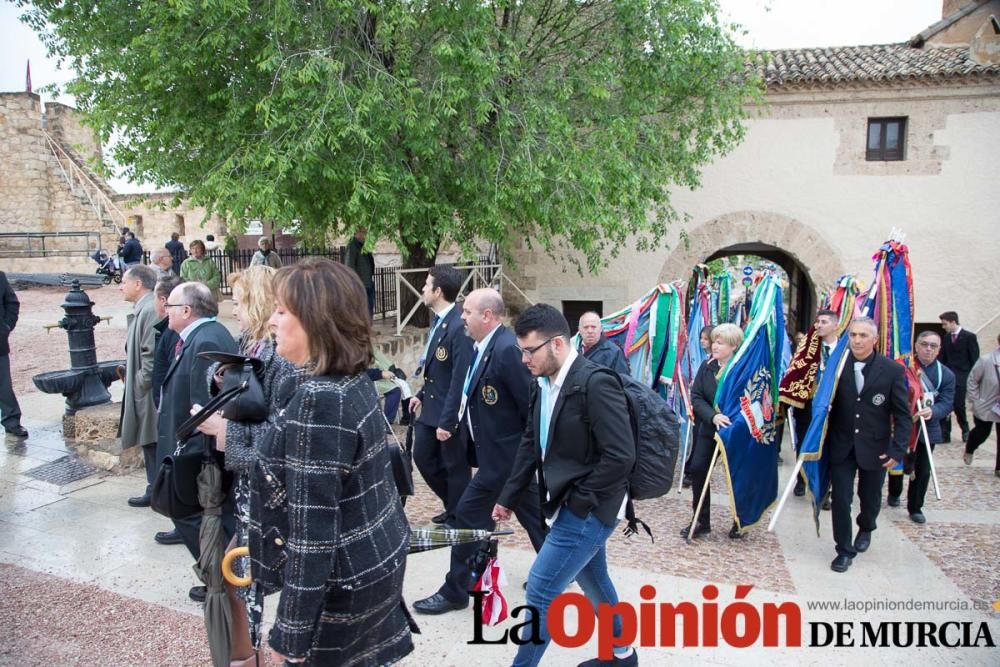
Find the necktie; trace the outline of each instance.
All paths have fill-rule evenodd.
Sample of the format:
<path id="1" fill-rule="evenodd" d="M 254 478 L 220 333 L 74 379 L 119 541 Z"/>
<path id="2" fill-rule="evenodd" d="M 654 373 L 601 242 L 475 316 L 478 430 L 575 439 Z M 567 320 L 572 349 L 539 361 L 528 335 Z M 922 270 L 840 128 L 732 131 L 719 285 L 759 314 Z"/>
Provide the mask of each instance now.
<path id="1" fill-rule="evenodd" d="M 183 345 L 183 339 L 178 339 L 177 343 L 175 344 L 174 355 L 175 358 L 179 356 Z"/>
<path id="2" fill-rule="evenodd" d="M 957 342 L 957 338 L 958 334 L 956 333 L 952 333 L 951 336 L 951 341 L 953 344 Z"/>
<path id="3" fill-rule="evenodd" d="M 830 350 L 829 346 L 824 342 L 821 346 L 821 350 L 822 364 L 824 369 L 828 361 L 830 354 Z"/>
<path id="4" fill-rule="evenodd" d="M 434 335 L 441 318 L 435 314 L 432 319 L 432 324 L 431 329 L 428 335 L 428 338 L 423 356 L 419 359 L 418 366 L 422 369 L 425 365 L 426 361 L 429 354 Z"/>
<path id="5" fill-rule="evenodd" d="M 549 432 L 550 410 L 549 402 L 550 390 L 548 378 L 543 378 L 539 384 L 540 388 L 540 394 L 539 398 L 541 402 L 540 408 L 539 431 L 538 436 L 539 444 L 543 459 L 546 452 Z"/>
<path id="6" fill-rule="evenodd" d="M 463 389 L 463 393 L 467 398 L 471 382 L 471 380 L 475 373 L 477 366 L 479 349 L 477 343 L 474 347 L 474 353 L 470 363 L 469 369 L 468 369 Z"/>
<path id="7" fill-rule="evenodd" d="M 856 362 L 854 364 L 854 372 L 857 394 L 860 395 L 863 389 L 864 382 L 863 370 L 865 366 L 865 362 Z"/>

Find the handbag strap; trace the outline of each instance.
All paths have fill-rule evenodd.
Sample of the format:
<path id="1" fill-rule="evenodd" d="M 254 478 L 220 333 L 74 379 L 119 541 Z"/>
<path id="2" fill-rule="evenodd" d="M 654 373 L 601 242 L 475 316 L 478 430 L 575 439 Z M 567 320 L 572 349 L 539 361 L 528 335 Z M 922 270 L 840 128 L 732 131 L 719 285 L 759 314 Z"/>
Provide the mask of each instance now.
<path id="1" fill-rule="evenodd" d="M 179 454 L 187 440 L 193 436 L 197 427 L 205 421 L 213 414 L 218 411 L 247 388 L 249 382 L 245 380 L 239 384 L 221 392 L 214 397 L 194 415 L 190 417 L 178 427 L 175 433 L 177 444 L 174 455 Z"/>

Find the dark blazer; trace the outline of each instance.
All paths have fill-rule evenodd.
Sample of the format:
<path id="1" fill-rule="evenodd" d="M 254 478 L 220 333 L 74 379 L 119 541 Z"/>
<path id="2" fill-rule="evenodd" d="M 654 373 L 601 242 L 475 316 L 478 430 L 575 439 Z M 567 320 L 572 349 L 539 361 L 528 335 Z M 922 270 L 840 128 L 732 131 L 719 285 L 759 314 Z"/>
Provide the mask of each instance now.
<path id="1" fill-rule="evenodd" d="M 609 368 L 619 373 L 630 374 L 630 369 L 622 349 L 617 345 L 602 335 L 597 344 L 584 353 L 582 343 L 578 351 L 595 364 Z"/>
<path id="2" fill-rule="evenodd" d="M 6 355 L 10 353 L 9 336 L 16 326 L 19 317 L 20 303 L 6 276 L 5 272 L 0 271 L 0 355 Z"/>
<path id="3" fill-rule="evenodd" d="M 942 421 L 953 411 L 956 383 L 955 374 L 942 363 L 937 362 L 925 367 L 917 363 L 925 377 L 924 385 L 937 392 L 934 401 L 931 418 L 926 421 L 929 443 L 934 444 L 942 442 Z"/>
<path id="4" fill-rule="evenodd" d="M 167 371 L 172 363 L 174 348 L 180 335 L 168 328 L 168 319 L 164 318 L 154 326 L 157 338 L 154 354 L 154 361 L 151 390 L 153 394 L 154 405 L 159 408 L 160 394 Z"/>
<path id="5" fill-rule="evenodd" d="M 501 324 L 493 335 L 487 347 L 479 353 L 480 359 L 476 372 L 470 380 L 467 409 L 473 425 L 473 431 L 470 445 L 475 447 L 479 470 L 478 475 L 497 482 L 497 488 L 501 487 L 509 476 L 528 418 L 528 400 L 532 378 L 530 372 L 522 362 L 514 334 Z M 469 429 L 468 419 L 462 418 L 462 428 Z"/>
<path id="6" fill-rule="evenodd" d="M 859 469 L 876 470 L 885 462 L 878 457 L 884 453 L 897 461 L 902 461 L 907 449 L 913 423 L 908 400 L 908 393 L 904 370 L 901 365 L 876 352 L 863 370 L 865 380 L 862 392 L 858 396 L 854 375 L 854 356 L 848 353 L 831 406 L 828 420 L 826 441 L 829 451 L 831 464 L 841 463 L 847 458 L 853 448 Z"/>
<path id="7" fill-rule="evenodd" d="M 386 430 L 374 385 L 364 375 L 311 377 L 302 381 L 275 418 L 274 426 L 266 433 L 251 471 L 249 541 L 253 579 L 271 589 L 282 589 L 268 643 L 289 657 L 311 656 L 310 665 L 378 665 L 394 663 L 413 649 L 410 630 L 401 597 L 410 531 L 394 482 L 385 440 Z"/>
<path id="8" fill-rule="evenodd" d="M 191 333 L 181 350 L 181 355 L 172 361 L 164 377 L 159 410 L 157 437 L 157 453 L 158 461 L 173 453 L 176 445 L 175 433 L 178 426 L 188 419 L 193 404 L 206 405 L 210 399 L 207 379 L 209 368 L 214 362 L 196 356 L 200 351 L 238 352 L 234 338 L 224 326 L 216 321 L 210 321 L 201 325 Z M 199 433 L 188 440 L 187 448 L 193 451 L 206 449 L 206 437 Z M 174 351 L 170 348 L 171 357 Z"/>
<path id="9" fill-rule="evenodd" d="M 137 263 L 142 261 L 143 251 L 141 244 L 137 239 L 134 238 L 127 240 L 121 250 L 120 255 L 124 263 Z"/>
<path id="10" fill-rule="evenodd" d="M 514 509 L 538 469 L 545 516 L 552 517 L 563 504 L 579 518 L 592 513 L 606 525 L 614 524 L 627 489 L 627 479 L 635 462 L 635 446 L 626 398 L 619 381 L 606 372 L 594 372 L 601 368 L 579 355 L 567 374 L 551 416 L 547 451 L 543 462 L 537 437 L 540 415 L 541 392 L 533 389 L 529 425 L 524 432 L 510 478 L 500 495 L 499 505 Z"/>
<path id="11" fill-rule="evenodd" d="M 433 428 L 441 428 L 454 434 L 458 427 L 458 415 L 464 379 L 464 372 L 467 368 L 472 351 L 473 340 L 466 335 L 461 317 L 461 307 L 456 304 L 436 329 L 422 369 L 424 383 L 417 395 L 421 402 L 421 411 L 417 422 Z"/>
<path id="12" fill-rule="evenodd" d="M 978 340 L 974 334 L 963 328 L 958 334 L 957 339 L 953 344 L 950 334 L 946 332 L 942 334 L 942 346 L 939 360 L 959 377 L 967 376 L 978 359 L 980 355 Z"/>
<path id="13" fill-rule="evenodd" d="M 720 368 L 719 362 L 714 357 L 705 360 L 699 368 L 692 383 L 690 393 L 692 407 L 695 417 L 695 425 L 694 440 L 695 444 L 702 443 L 714 449 L 716 428 L 712 420 L 718 412 L 714 405 L 714 400 L 717 389 L 717 378 Z"/>
<path id="14" fill-rule="evenodd" d="M 172 260 L 172 269 L 175 274 L 179 275 L 181 263 L 187 258 L 187 253 L 183 244 L 179 241 L 170 240 L 166 242 L 164 247 L 170 252 Z"/>
<path id="15" fill-rule="evenodd" d="M 374 283 L 373 279 L 375 268 L 373 254 L 363 252 L 364 243 L 356 238 L 352 238 L 346 249 L 345 265 L 352 269 L 359 277 L 366 288 L 372 287 Z"/>

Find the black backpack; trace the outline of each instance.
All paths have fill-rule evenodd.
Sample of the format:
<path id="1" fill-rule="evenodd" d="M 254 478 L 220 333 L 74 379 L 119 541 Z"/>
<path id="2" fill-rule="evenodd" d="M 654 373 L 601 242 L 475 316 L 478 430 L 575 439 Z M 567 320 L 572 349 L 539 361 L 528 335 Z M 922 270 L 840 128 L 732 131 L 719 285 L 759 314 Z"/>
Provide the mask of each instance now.
<path id="1" fill-rule="evenodd" d="M 674 411 L 659 394 L 631 376 L 603 368 L 599 368 L 594 371 L 608 373 L 617 377 L 623 388 L 628 404 L 633 435 L 636 443 L 636 461 L 628 479 L 629 500 L 626 510 L 627 524 L 624 535 L 629 536 L 637 533 L 639 524 L 653 539 L 650 528 L 635 516 L 632 501 L 654 499 L 667 494 L 671 489 L 678 455 L 680 438 L 678 417 Z M 589 376 L 584 383 L 585 388 L 589 382 Z"/>

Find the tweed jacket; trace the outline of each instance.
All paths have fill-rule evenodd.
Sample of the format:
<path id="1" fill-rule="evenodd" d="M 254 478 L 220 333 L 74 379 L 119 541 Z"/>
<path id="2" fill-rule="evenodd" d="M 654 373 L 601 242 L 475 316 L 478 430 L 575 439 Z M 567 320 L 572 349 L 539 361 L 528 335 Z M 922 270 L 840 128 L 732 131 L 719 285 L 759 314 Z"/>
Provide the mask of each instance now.
<path id="1" fill-rule="evenodd" d="M 276 415 L 274 427 L 267 432 L 252 471 L 250 506 L 249 541 L 253 578 L 270 589 L 281 588 L 276 618 L 270 635 L 270 646 L 289 657 L 310 657 L 310 664 L 384 664 L 394 662 L 413 649 L 410 628 L 401 595 L 410 530 L 394 482 L 385 441 L 385 427 L 373 384 L 365 375 L 306 377 Z"/>
<path id="2" fill-rule="evenodd" d="M 153 444 L 157 442 L 157 413 L 153 397 L 153 372 L 156 337 L 155 326 L 160 319 L 156 313 L 153 292 L 148 292 L 133 305 L 133 313 L 128 315 L 128 330 L 126 342 L 126 377 L 121 430 L 121 444 L 123 449 L 139 445 Z"/>

